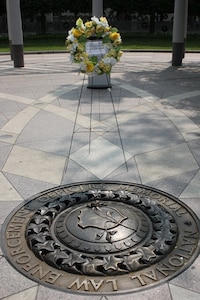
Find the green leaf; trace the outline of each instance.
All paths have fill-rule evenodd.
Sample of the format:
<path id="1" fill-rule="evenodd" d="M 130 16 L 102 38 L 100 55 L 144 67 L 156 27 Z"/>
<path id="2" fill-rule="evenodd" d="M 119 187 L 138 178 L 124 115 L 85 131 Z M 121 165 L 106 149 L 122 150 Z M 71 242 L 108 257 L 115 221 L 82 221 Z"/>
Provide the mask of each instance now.
<path id="1" fill-rule="evenodd" d="M 118 29 L 116 27 L 112 27 L 111 32 L 118 32 Z"/>
<path id="2" fill-rule="evenodd" d="M 97 56 L 92 56 L 88 58 L 90 59 L 89 60 L 95 65 L 98 63 L 98 59 Z"/>
<path id="3" fill-rule="evenodd" d="M 103 39 L 103 43 L 109 43 L 110 41 L 110 40 L 109 36 L 105 36 Z"/>

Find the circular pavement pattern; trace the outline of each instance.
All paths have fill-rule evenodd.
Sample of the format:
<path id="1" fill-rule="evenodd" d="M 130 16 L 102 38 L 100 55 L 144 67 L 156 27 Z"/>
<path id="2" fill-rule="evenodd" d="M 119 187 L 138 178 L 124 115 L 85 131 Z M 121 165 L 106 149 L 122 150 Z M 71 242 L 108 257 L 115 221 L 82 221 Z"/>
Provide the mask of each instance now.
<path id="1" fill-rule="evenodd" d="M 138 291 L 169 280 L 183 271 L 192 264 L 199 252 L 199 221 L 194 213 L 184 204 L 176 198 L 159 190 L 143 185 L 124 182 L 98 181 L 96 182 L 84 182 L 59 186 L 36 195 L 18 207 L 7 219 L 3 227 L 3 250 L 8 260 L 17 270 L 36 282 L 64 291 L 79 293 L 100 294 L 111 294 Z"/>

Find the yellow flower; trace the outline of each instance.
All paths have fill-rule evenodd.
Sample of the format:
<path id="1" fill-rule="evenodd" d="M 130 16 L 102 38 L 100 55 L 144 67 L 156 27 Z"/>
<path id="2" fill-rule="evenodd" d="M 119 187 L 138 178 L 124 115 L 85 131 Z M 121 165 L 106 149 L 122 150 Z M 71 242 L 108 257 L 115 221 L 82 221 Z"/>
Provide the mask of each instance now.
<path id="1" fill-rule="evenodd" d="M 71 51 L 73 48 L 72 44 L 67 44 L 66 47 L 67 45 L 66 49 L 69 51 Z"/>
<path id="2" fill-rule="evenodd" d="M 116 32 L 114 32 L 109 35 L 111 36 L 109 36 L 112 41 L 114 41 L 120 38 L 120 34 Z"/>
<path id="3" fill-rule="evenodd" d="M 84 60 L 87 60 L 88 58 L 88 53 L 86 52 L 82 52 L 82 56 Z"/>
<path id="4" fill-rule="evenodd" d="M 123 51 L 119 51 L 117 57 L 117 59 L 120 59 L 123 53 Z"/>
<path id="5" fill-rule="evenodd" d="M 84 48 L 82 44 L 78 44 L 77 48 L 78 52 L 83 52 Z"/>
<path id="6" fill-rule="evenodd" d="M 93 26 L 93 22 L 91 21 L 89 21 L 85 23 L 86 28 L 91 28 Z"/>
<path id="7" fill-rule="evenodd" d="M 82 33 L 86 32 L 85 31 L 85 28 L 84 27 L 80 27 L 78 30 Z"/>
<path id="8" fill-rule="evenodd" d="M 92 29 L 87 29 L 85 33 L 87 38 L 92 36 L 95 32 L 95 28 L 90 28 Z"/>
<path id="9" fill-rule="evenodd" d="M 98 64 L 100 69 L 103 69 L 104 65 L 105 65 L 103 61 L 100 61 L 99 64 Z"/>
<path id="10" fill-rule="evenodd" d="M 96 26 L 96 33 L 100 33 L 104 32 L 104 27 L 99 24 Z"/>
<path id="11" fill-rule="evenodd" d="M 121 40 L 120 39 L 116 39 L 118 40 L 115 40 L 113 44 L 116 46 L 116 45 L 120 45 L 121 44 Z"/>
<path id="12" fill-rule="evenodd" d="M 111 65 L 110 64 L 106 64 L 101 60 L 98 64 L 98 66 L 101 71 L 99 72 L 108 73 L 111 71 Z"/>
<path id="13" fill-rule="evenodd" d="M 112 57 L 110 56 L 115 57 L 116 57 L 116 51 L 113 49 L 111 49 L 107 54 L 107 56 Z"/>
<path id="14" fill-rule="evenodd" d="M 73 34 L 75 38 L 79 38 L 82 34 L 79 29 L 73 29 Z"/>
<path id="15" fill-rule="evenodd" d="M 76 62 L 80 62 L 81 60 L 81 55 L 82 54 L 78 53 L 74 55 L 74 59 Z"/>
<path id="16" fill-rule="evenodd" d="M 105 73 L 109 73 L 111 70 L 111 65 L 107 64 L 104 64 L 103 71 Z"/>
<path id="17" fill-rule="evenodd" d="M 87 61 L 89 62 L 86 62 L 86 72 L 89 72 L 87 73 L 92 72 L 93 72 L 94 68 L 94 66 L 92 62 L 91 61 Z"/>
<path id="18" fill-rule="evenodd" d="M 107 21 L 106 17 L 100 17 L 100 21 L 104 23 L 107 23 Z"/>
<path id="19" fill-rule="evenodd" d="M 106 33 L 110 31 L 110 27 L 108 26 L 109 27 L 105 27 L 104 30 Z"/>

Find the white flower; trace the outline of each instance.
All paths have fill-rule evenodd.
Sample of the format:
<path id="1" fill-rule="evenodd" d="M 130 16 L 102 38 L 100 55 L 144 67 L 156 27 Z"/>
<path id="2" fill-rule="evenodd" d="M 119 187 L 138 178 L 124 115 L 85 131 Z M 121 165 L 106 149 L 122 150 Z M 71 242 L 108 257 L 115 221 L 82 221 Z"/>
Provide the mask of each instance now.
<path id="1" fill-rule="evenodd" d="M 100 24 L 105 27 L 108 27 L 109 26 L 108 23 L 107 19 L 105 17 L 101 17 L 100 20 Z"/>
<path id="2" fill-rule="evenodd" d="M 108 24 L 107 19 L 102 17 L 99 19 L 98 18 L 94 16 L 95 17 L 93 17 L 90 19 L 98 25 L 100 25 L 104 27 L 108 27 Z"/>
<path id="3" fill-rule="evenodd" d="M 114 64 L 115 66 L 116 60 L 114 57 L 107 57 L 101 60 L 106 64 L 109 64 L 113 66 Z"/>
<path id="4" fill-rule="evenodd" d="M 91 20 L 97 24 L 100 24 L 100 22 L 98 18 L 94 16 L 94 17 L 91 18 Z"/>
<path id="5" fill-rule="evenodd" d="M 80 63 L 80 70 L 83 71 L 81 72 L 86 71 L 86 65 L 84 63 Z"/>
<path id="6" fill-rule="evenodd" d="M 71 41 L 72 43 L 75 39 L 75 38 L 73 34 L 73 30 L 71 29 L 72 30 L 68 31 L 68 35 L 67 39 Z"/>

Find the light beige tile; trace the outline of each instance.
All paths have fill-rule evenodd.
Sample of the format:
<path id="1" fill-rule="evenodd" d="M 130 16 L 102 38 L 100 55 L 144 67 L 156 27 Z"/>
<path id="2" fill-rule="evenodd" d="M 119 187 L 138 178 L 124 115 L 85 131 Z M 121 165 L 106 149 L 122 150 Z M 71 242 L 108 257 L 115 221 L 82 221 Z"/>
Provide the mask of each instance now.
<path id="1" fill-rule="evenodd" d="M 173 176 L 190 171 L 194 170 L 199 168 L 199 167 L 192 155 L 187 145 L 185 144 L 178 145 L 159 150 L 154 151 L 136 156 L 136 161 L 141 178 L 143 183 L 159 180 L 164 178 Z"/>
<path id="2" fill-rule="evenodd" d="M 165 114 L 173 123 L 181 132 L 186 132 L 195 130 L 199 129 L 199 127 L 185 115 L 181 112 L 173 107 L 172 107 L 168 109 L 162 109 L 163 113 L 165 113 Z"/>
<path id="3" fill-rule="evenodd" d="M 199 139 L 200 135 L 200 127 L 199 129 L 198 125 L 196 129 L 188 130 L 186 131 L 188 132 L 182 132 L 182 135 L 187 142 L 195 139 Z"/>
<path id="4" fill-rule="evenodd" d="M 35 300 L 36 298 L 38 287 L 36 286 L 31 288 L 30 288 L 26 290 L 15 294 L 4 298 L 2 299 L 6 300 L 28 300 L 26 299 L 31 300 Z"/>
<path id="5" fill-rule="evenodd" d="M 17 175 L 42 181 L 56 184 L 60 184 L 62 177 L 63 170 L 65 162 L 65 157 L 54 154 L 23 147 L 19 146 L 14 146 L 6 163 L 3 169 L 4 172 L 6 172 Z"/>
<path id="6" fill-rule="evenodd" d="M 20 195 L 10 183 L 1 172 L 0 175 L 0 201 L 16 201 L 23 200 L 23 199 Z"/>
<path id="7" fill-rule="evenodd" d="M 55 99 L 72 90 L 76 88 L 76 87 L 81 85 L 80 81 L 77 82 L 73 84 L 75 85 L 69 85 L 61 89 L 59 89 L 52 93 L 50 93 L 40 98 L 40 101 L 47 103 L 50 103 Z"/>
<path id="8" fill-rule="evenodd" d="M 133 117 L 138 117 L 139 114 L 144 113 L 148 113 L 152 110 L 153 106 L 150 104 L 141 104 L 143 105 L 139 105 L 131 109 L 119 114 L 117 114 L 117 122 L 120 124 L 127 122 L 129 120 L 135 118 Z M 116 126 L 116 119 L 114 115 L 102 122 L 108 126 L 112 127 Z M 114 112 L 112 113 L 114 114 Z"/>
<path id="9" fill-rule="evenodd" d="M 23 97 L 15 95 L 8 94 L 2 93 L 0 93 L 0 98 L 4 98 L 8 100 L 15 101 L 20 103 L 29 104 L 33 103 L 35 101 L 32 99 Z"/>
<path id="10" fill-rule="evenodd" d="M 50 112 L 63 118 L 67 119 L 71 121 L 75 121 L 76 117 L 76 113 L 67 109 L 53 105 L 49 104 L 43 109 L 46 111 Z M 91 123 L 92 128 L 97 127 L 102 127 L 106 129 L 108 128 L 100 122 L 99 122 L 95 120 L 90 120 L 90 118 L 86 116 L 80 114 L 79 113 L 76 122 L 76 124 L 78 124 L 86 128 L 89 128 L 90 126 L 90 121 Z"/>
<path id="11" fill-rule="evenodd" d="M 196 175 L 194 177 L 189 183 L 188 185 L 180 196 L 182 198 L 200 198 L 200 190 L 199 186 L 200 182 L 200 171 L 198 171 Z"/>
<path id="12" fill-rule="evenodd" d="M 14 144 L 18 136 L 18 135 L 13 133 L 2 131 L 0 129 L 0 141 L 2 142 L 11 143 L 9 144 Z"/>
<path id="13" fill-rule="evenodd" d="M 170 288 L 172 296 L 172 299 L 175 300 L 199 300 L 200 298 L 200 294 L 196 293 L 197 292 L 193 292 L 183 288 L 170 284 Z"/>
<path id="14" fill-rule="evenodd" d="M 30 120 L 39 112 L 39 109 L 30 106 L 28 107 L 27 107 L 23 110 L 18 113 L 18 114 L 9 121 L 2 127 L 2 131 L 5 131 L 16 134 L 19 134 Z"/>
<path id="15" fill-rule="evenodd" d="M 99 137 L 90 143 L 90 148 L 88 144 L 71 155 L 70 158 L 92 173 L 96 176 L 101 179 L 105 177 L 126 162 L 123 155 L 122 149 L 111 143 L 107 140 L 101 137 Z M 130 159 L 131 155 L 127 151 L 125 154 L 126 160 Z"/>

